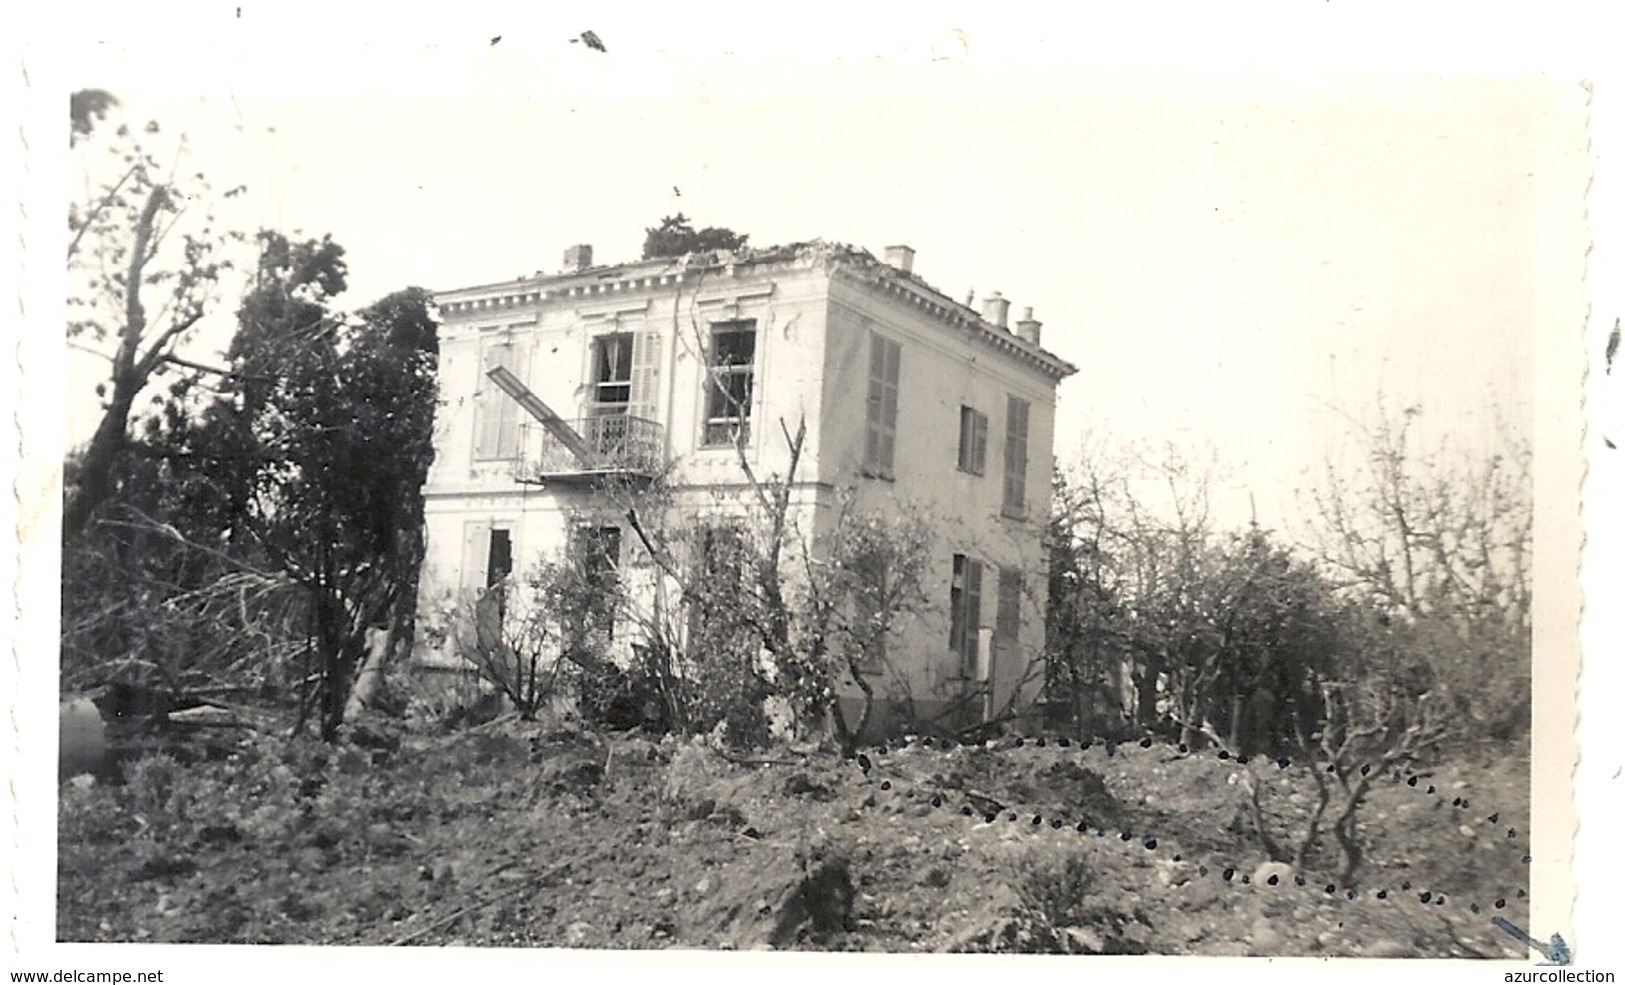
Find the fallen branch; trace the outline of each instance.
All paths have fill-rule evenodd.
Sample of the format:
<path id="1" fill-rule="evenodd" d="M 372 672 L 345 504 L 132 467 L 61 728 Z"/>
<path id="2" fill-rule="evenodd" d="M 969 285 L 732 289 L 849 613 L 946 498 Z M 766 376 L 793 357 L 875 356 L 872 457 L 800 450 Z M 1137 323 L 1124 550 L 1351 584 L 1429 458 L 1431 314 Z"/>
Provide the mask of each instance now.
<path id="1" fill-rule="evenodd" d="M 486 899 L 469 904 L 441 918 L 437 919 L 413 932 L 389 942 L 385 946 L 404 946 L 450 924 L 470 913 L 517 895 L 525 890 L 533 888 L 535 883 L 556 875 L 573 865 L 573 860 L 559 863 L 549 869 L 514 887 Z"/>
<path id="2" fill-rule="evenodd" d="M 807 761 L 805 758 L 795 760 L 766 757 L 744 757 L 722 752 L 721 757 L 730 762 L 741 765 L 775 765 L 798 766 L 806 765 Z"/>

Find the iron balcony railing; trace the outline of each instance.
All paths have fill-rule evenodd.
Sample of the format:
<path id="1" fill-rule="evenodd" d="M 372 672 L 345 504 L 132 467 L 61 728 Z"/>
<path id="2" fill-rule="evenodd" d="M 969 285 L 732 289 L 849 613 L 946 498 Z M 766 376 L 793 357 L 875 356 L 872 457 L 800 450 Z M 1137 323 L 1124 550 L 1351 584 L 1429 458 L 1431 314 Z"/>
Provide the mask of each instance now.
<path id="1" fill-rule="evenodd" d="M 647 476 L 657 475 L 664 467 L 664 428 L 657 422 L 621 414 L 599 414 L 562 422 L 570 427 L 581 438 L 588 455 L 579 455 L 554 433 L 539 423 L 523 425 L 522 454 L 517 468 L 519 479 L 533 481 L 613 473 Z"/>

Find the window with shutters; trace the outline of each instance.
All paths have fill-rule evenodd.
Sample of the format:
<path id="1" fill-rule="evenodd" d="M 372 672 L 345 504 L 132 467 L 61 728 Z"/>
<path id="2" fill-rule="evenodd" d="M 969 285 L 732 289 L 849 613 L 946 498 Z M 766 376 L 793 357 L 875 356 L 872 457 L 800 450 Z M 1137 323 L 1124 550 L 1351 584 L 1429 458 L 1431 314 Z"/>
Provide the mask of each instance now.
<path id="1" fill-rule="evenodd" d="M 520 452 L 520 427 L 522 410 L 518 404 L 485 374 L 498 365 L 506 368 L 522 381 L 526 380 L 529 349 L 528 343 L 491 337 L 482 342 L 479 377 L 476 383 L 474 460 L 478 461 L 509 460 L 517 458 Z"/>
<path id="2" fill-rule="evenodd" d="M 754 395 L 756 342 L 756 324 L 754 320 L 740 320 L 712 324 L 702 441 L 707 446 L 725 445 L 748 440 L 752 400 Z"/>
<path id="3" fill-rule="evenodd" d="M 965 472 L 979 476 L 985 474 L 988 419 L 986 415 L 968 406 L 962 406 L 960 413 L 960 425 L 958 469 Z"/>
<path id="4" fill-rule="evenodd" d="M 953 574 L 950 593 L 950 650 L 959 656 L 962 675 L 969 677 L 975 676 L 978 638 L 981 621 L 982 563 L 965 555 L 956 554 L 953 558 Z"/>
<path id="5" fill-rule="evenodd" d="M 866 473 L 885 478 L 894 476 L 900 372 L 900 345 L 875 333 L 871 337 L 869 382 L 867 395 L 866 440 L 863 468 Z"/>
<path id="6" fill-rule="evenodd" d="M 1001 511 L 1004 516 L 1021 519 L 1027 516 L 1026 495 L 1026 484 L 1028 465 L 1028 433 L 1030 406 L 1028 402 L 1012 395 L 1008 396 L 1004 451 L 1004 475 L 1002 505 Z"/>
<path id="7" fill-rule="evenodd" d="M 465 524 L 463 560 L 459 582 L 475 601 L 476 627 L 488 642 L 499 637 L 506 610 L 506 580 L 512 572 L 515 553 L 512 528 L 487 521 L 470 521 Z"/>

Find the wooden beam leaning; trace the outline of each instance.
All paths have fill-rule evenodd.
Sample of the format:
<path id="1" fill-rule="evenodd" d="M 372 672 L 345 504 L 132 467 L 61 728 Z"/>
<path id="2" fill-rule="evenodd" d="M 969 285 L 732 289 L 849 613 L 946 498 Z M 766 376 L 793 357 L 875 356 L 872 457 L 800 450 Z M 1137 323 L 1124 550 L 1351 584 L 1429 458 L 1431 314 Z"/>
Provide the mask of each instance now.
<path id="1" fill-rule="evenodd" d="M 512 398 L 528 413 L 538 421 L 577 458 L 583 468 L 594 468 L 597 456 L 579 434 L 505 367 L 497 366 L 487 371 L 487 376 Z"/>

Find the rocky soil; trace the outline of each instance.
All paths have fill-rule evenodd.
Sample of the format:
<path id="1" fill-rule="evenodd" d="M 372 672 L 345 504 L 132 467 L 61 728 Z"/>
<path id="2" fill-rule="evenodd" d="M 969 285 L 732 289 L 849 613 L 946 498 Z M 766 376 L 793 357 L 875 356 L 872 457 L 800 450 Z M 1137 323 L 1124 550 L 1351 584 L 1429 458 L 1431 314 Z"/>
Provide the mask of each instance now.
<path id="1" fill-rule="evenodd" d="M 506 718 L 458 731 L 377 722 L 337 748 L 261 737 L 173 747 L 126 762 L 119 780 L 76 778 L 61 786 L 58 930 L 60 940 L 619 948 L 689 948 L 1522 958 L 1526 952 L 1490 918 L 1527 926 L 1527 763 L 1447 766 L 1381 779 L 1361 811 L 1366 857 L 1350 884 L 1337 884 L 1335 851 L 1313 852 L 1301 870 L 1268 859 L 1246 805 L 1244 778 L 1263 785 L 1266 821 L 1279 841 L 1302 826 L 1315 788 L 1302 765 L 1236 761 L 1164 747 L 1005 739 L 974 747 L 919 740 L 850 760 L 806 747 L 731 754 L 700 740 L 679 741 Z"/>

